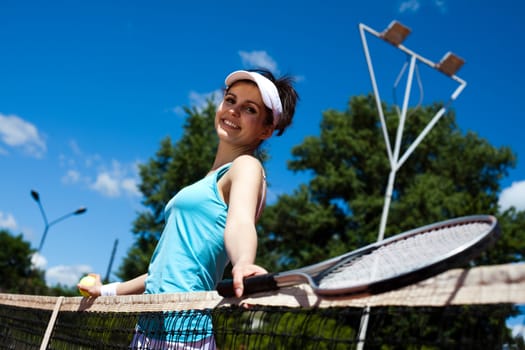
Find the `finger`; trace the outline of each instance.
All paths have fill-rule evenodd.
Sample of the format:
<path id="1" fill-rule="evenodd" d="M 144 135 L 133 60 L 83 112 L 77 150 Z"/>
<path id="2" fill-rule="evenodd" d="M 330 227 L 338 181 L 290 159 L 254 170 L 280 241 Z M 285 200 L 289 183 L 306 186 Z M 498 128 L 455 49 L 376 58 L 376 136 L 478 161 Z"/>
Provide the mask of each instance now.
<path id="1" fill-rule="evenodd" d="M 233 277 L 233 286 L 236 297 L 241 297 L 243 293 L 244 288 L 243 283 L 243 276 L 240 274 L 235 274 Z"/>

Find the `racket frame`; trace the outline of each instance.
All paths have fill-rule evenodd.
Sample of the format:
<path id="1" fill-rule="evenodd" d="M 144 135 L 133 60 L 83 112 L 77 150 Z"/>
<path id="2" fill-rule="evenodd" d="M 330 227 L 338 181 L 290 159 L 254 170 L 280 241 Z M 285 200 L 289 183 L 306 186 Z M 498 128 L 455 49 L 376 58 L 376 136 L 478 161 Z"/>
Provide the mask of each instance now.
<path id="1" fill-rule="evenodd" d="M 443 221 L 427 225 L 401 233 L 333 258 L 308 266 L 283 272 L 265 274 L 244 278 L 245 294 L 269 291 L 304 283 L 308 283 L 316 294 L 327 297 L 348 296 L 363 296 L 376 294 L 399 288 L 428 278 L 469 261 L 496 241 L 501 232 L 496 218 L 490 215 L 473 215 Z M 444 228 L 469 224 L 477 222 L 488 223 L 490 227 L 474 239 L 461 245 L 442 256 L 435 258 L 419 268 L 389 278 L 381 279 L 371 283 L 339 288 L 319 288 L 319 282 L 327 271 L 335 268 L 344 263 L 370 253 L 380 248 L 411 237 Z M 222 296 L 229 297 L 233 296 L 232 280 L 224 280 L 217 285 L 217 289 Z"/>

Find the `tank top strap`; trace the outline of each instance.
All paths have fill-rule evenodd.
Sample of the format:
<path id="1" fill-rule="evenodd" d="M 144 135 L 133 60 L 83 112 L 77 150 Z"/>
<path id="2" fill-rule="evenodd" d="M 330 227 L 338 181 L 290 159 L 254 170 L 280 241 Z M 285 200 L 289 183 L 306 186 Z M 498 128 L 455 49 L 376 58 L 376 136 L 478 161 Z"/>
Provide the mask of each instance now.
<path id="1" fill-rule="evenodd" d="M 260 217 L 265 206 L 266 198 L 267 185 L 266 184 L 266 175 L 264 169 L 262 169 L 262 173 L 263 177 L 261 187 L 261 196 L 258 207 L 256 213 L 255 218 L 256 222 Z"/>
<path id="2" fill-rule="evenodd" d="M 216 180 L 219 180 L 230 168 L 232 164 L 232 162 L 230 162 L 223 165 L 216 170 Z"/>

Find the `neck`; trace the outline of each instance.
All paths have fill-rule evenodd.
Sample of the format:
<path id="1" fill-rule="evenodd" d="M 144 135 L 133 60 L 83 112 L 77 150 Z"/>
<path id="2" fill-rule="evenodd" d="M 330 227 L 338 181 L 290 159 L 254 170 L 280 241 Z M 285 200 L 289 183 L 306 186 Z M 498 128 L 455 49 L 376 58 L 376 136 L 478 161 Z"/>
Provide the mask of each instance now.
<path id="1" fill-rule="evenodd" d="M 210 171 L 214 171 L 223 165 L 227 163 L 233 162 L 236 158 L 242 155 L 254 155 L 255 150 L 251 147 L 239 148 L 232 147 L 223 143 L 219 143 L 218 148 L 212 167 Z"/>

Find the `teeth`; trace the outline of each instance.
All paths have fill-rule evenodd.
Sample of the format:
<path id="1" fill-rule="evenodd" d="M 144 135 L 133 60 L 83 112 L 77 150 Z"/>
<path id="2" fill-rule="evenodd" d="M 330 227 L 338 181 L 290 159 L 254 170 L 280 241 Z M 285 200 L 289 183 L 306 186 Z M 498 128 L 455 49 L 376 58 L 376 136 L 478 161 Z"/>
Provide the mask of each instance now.
<path id="1" fill-rule="evenodd" d="M 229 126 L 233 128 L 240 128 L 237 125 L 228 120 L 224 120 L 224 123 Z"/>

